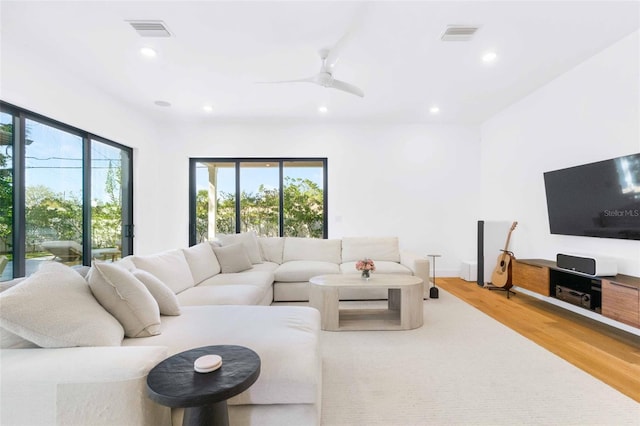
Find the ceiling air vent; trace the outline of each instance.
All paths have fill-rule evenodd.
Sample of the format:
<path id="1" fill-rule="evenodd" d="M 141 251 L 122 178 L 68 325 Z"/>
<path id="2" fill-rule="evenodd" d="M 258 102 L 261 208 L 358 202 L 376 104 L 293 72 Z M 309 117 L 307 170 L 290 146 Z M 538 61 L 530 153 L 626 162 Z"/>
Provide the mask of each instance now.
<path id="1" fill-rule="evenodd" d="M 475 26 L 465 25 L 449 25 L 446 29 L 441 36 L 441 41 L 466 41 L 471 40 L 472 37 L 480 27 Z"/>
<path id="2" fill-rule="evenodd" d="M 138 20 L 136 21 L 127 21 L 136 31 L 141 37 L 171 37 L 171 34 L 166 26 L 163 21 L 149 20 Z"/>

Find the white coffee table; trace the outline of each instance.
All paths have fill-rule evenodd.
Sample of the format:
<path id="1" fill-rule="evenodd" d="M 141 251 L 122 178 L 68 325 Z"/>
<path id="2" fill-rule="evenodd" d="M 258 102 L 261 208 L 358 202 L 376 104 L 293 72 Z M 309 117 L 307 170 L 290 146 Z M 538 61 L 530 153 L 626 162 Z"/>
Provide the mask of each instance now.
<path id="1" fill-rule="evenodd" d="M 423 326 L 423 280 L 417 276 L 390 274 L 378 274 L 374 273 L 369 280 L 362 279 L 359 274 L 334 274 L 315 276 L 310 279 L 309 294 L 310 305 L 321 312 L 321 329 L 332 331 L 359 330 L 408 330 Z M 388 309 L 339 309 L 339 289 L 348 287 L 365 289 L 370 288 L 388 288 Z"/>

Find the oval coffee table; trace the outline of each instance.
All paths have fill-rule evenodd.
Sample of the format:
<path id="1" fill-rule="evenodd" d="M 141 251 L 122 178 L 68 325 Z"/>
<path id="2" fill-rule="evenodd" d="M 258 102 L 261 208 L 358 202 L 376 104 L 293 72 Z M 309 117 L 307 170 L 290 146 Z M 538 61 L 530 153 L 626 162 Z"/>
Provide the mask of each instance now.
<path id="1" fill-rule="evenodd" d="M 321 329 L 332 331 L 357 330 L 408 330 L 423 326 L 423 280 L 417 276 L 393 274 L 374 274 L 367 280 L 361 278 L 360 274 L 333 274 L 317 276 L 310 279 L 309 294 L 310 306 L 314 307 L 321 312 Z M 339 289 L 348 287 L 357 288 L 388 288 L 388 309 L 339 309 Z"/>
<path id="2" fill-rule="evenodd" d="M 228 426 L 227 399 L 240 393 L 249 388 L 258 379 L 261 364 L 259 356 L 252 350 L 246 347 L 229 345 L 215 345 L 188 350 L 172 356 L 159 363 L 149 373 L 147 379 L 148 396 L 154 401 L 169 407 L 185 407 L 183 425 L 215 425 Z M 194 371 L 194 361 L 202 355 L 219 354 L 222 358 L 222 367 L 210 373 L 199 373 Z"/>

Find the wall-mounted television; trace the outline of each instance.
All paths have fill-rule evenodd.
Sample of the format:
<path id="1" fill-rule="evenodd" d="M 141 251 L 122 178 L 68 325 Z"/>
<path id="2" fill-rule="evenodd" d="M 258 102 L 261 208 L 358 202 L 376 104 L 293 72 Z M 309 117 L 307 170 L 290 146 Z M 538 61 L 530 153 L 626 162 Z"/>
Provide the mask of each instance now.
<path id="1" fill-rule="evenodd" d="M 543 173 L 544 178 L 550 227 L 551 234 L 571 235 L 621 239 L 640 240 L 640 153 Z"/>

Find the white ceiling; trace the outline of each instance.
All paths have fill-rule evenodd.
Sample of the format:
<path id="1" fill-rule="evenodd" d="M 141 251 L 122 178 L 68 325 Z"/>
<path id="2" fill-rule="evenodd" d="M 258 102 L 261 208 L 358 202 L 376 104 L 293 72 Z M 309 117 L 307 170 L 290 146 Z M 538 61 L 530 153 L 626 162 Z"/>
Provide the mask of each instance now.
<path id="1" fill-rule="evenodd" d="M 320 2 L 120 1 L 1 1 L 0 6 L 2 45 L 10 43 L 100 88 L 110 96 L 149 115 L 158 115 L 164 119 L 251 120 L 302 120 L 309 121 L 479 123 L 640 27 L 640 1 L 508 1 Z M 342 51 L 334 76 L 363 88 L 364 98 L 306 83 L 280 84 L 255 84 L 261 81 L 294 79 L 311 76 L 319 70 L 318 48 L 331 47 L 350 28 L 354 28 L 352 39 Z M 163 20 L 174 35 L 170 38 L 141 38 L 125 20 Z M 438 39 L 448 24 L 468 24 L 481 26 L 471 42 L 443 42 Z M 499 59 L 492 65 L 483 64 L 479 57 L 488 49 L 496 50 Z M 137 54 L 141 46 L 152 46 L 160 53 L 153 61 Z M 429 115 L 429 107 L 436 104 L 442 109 L 438 116 Z M 153 104 L 157 99 L 172 103 L 168 109 Z M 326 105 L 330 111 L 322 117 L 317 111 L 319 105 Z M 201 108 L 208 102 L 215 110 L 207 115 Z M 3 56 L 4 67 L 12 60 Z"/>

